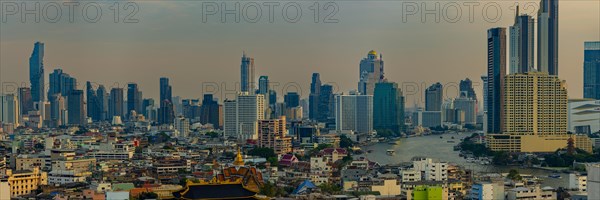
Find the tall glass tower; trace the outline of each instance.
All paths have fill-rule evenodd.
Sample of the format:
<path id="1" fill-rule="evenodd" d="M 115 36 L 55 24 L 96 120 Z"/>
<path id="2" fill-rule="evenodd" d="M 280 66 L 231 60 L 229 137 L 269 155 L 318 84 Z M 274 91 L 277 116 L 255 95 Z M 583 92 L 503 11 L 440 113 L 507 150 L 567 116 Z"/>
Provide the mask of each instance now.
<path id="1" fill-rule="evenodd" d="M 240 84 L 242 93 L 243 92 L 251 92 L 253 93 L 255 89 L 254 84 L 256 80 L 255 79 L 255 73 L 254 58 L 249 57 L 248 58 L 244 52 L 243 55 L 241 59 L 241 82 Z"/>
<path id="2" fill-rule="evenodd" d="M 550 75 L 558 75 L 558 13 L 558 0 L 541 0 L 540 5 L 538 12 L 538 35 L 537 39 L 538 41 L 537 70 L 542 72 L 546 72 Z"/>
<path id="3" fill-rule="evenodd" d="M 38 102 L 45 101 L 44 86 L 44 66 L 43 62 L 44 54 L 44 43 L 35 42 L 33 51 L 29 60 L 30 66 L 30 75 L 31 93 L 33 102 Z"/>
<path id="4" fill-rule="evenodd" d="M 487 110 L 487 133 L 501 133 L 503 125 L 503 114 L 504 104 L 503 100 L 504 84 L 504 77 L 506 74 L 506 28 L 493 28 L 488 30 L 488 36 L 487 40 L 488 44 L 488 53 L 487 82 Z"/>
<path id="5" fill-rule="evenodd" d="M 585 42 L 584 47 L 584 75 L 583 73 L 584 81 L 584 98 L 600 99 L 600 41 L 595 41 L 593 42 Z"/>

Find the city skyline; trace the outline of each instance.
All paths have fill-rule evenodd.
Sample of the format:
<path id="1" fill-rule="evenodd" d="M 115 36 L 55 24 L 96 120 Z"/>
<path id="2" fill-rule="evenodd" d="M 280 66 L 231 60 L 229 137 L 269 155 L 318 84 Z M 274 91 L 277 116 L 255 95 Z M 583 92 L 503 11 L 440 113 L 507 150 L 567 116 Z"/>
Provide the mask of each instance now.
<path id="1" fill-rule="evenodd" d="M 153 44 L 141 42 L 154 34 L 140 35 L 140 39 L 132 38 L 128 43 L 119 38 L 110 43 L 80 36 L 69 42 L 52 32 L 45 34 L 16 34 L 12 29 L 2 29 L 1 62 L 1 82 L 27 83 L 28 70 L 24 70 L 31 52 L 31 43 L 38 39 L 46 44 L 44 62 L 46 74 L 59 66 L 81 81 L 77 89 L 82 89 L 86 80 L 104 85 L 111 89 L 116 82 L 123 88 L 129 82 L 138 83 L 147 96 L 157 99 L 159 91 L 153 86 L 158 85 L 159 77 L 170 77 L 173 88 L 173 95 L 185 98 L 197 98 L 202 96 L 202 83 L 225 84 L 229 91 L 239 79 L 239 73 L 231 73 L 239 70 L 239 57 L 244 51 L 256 61 L 256 76 L 269 75 L 272 83 L 296 83 L 303 89 L 298 93 L 304 98 L 308 97 L 310 74 L 317 72 L 333 85 L 337 93 L 355 89 L 358 76 L 355 72 L 361 58 L 372 49 L 386 56 L 386 78 L 391 81 L 398 82 L 403 90 L 416 85 L 417 91 L 405 91 L 407 106 L 411 107 L 416 99 L 423 106 L 423 92 L 426 86 L 438 81 L 444 84 L 455 83 L 465 78 L 473 79 L 476 92 L 480 94 L 483 85 L 478 77 L 484 73 L 485 59 L 485 29 L 496 26 L 509 27 L 514 20 L 514 11 L 505 10 L 506 16 L 496 23 L 427 23 L 413 22 L 403 23 L 400 17 L 397 22 L 386 20 L 370 23 L 367 27 L 378 28 L 382 31 L 375 34 L 376 38 L 368 43 L 352 40 L 350 36 L 332 38 L 328 33 L 321 36 L 310 34 L 303 36 L 292 34 L 287 38 L 324 38 L 326 46 L 319 50 L 305 51 L 309 47 L 318 47 L 316 43 L 297 44 L 274 37 L 274 41 L 281 40 L 281 44 L 270 42 L 268 46 L 245 41 L 235 48 L 228 43 L 221 45 L 211 45 L 185 53 L 172 45 L 180 45 L 182 50 L 191 47 L 173 39 L 161 40 Z M 600 28 L 587 13 L 595 13 L 594 2 L 578 1 L 561 3 L 561 41 L 560 66 L 567 66 L 569 71 L 561 71 L 560 77 L 568 82 L 570 98 L 581 98 L 581 75 L 583 71 L 583 42 L 597 40 L 591 35 Z M 355 20 L 370 20 L 373 16 L 350 16 L 345 12 L 340 12 L 340 22 L 335 24 L 324 24 L 316 25 L 305 22 L 294 24 L 272 24 L 273 28 L 287 27 L 291 30 L 309 27 L 325 33 L 341 29 L 358 29 L 346 26 Z M 216 30 L 243 29 L 253 24 L 207 24 L 200 24 L 210 26 Z M 440 36 L 432 31 L 441 28 L 450 28 L 462 30 L 460 35 L 446 34 L 447 40 L 433 39 Z M 423 31 L 427 33 L 416 43 L 389 34 L 395 33 L 399 36 L 409 36 Z M 465 61 L 450 49 L 460 46 L 473 58 Z M 30 24 L 7 23 L 2 26 L 32 29 Z M 312 58 L 302 62 L 294 62 L 297 54 Z M 141 20 L 140 24 L 124 27 L 133 31 L 148 22 Z M 343 9 L 354 10 L 356 5 L 342 2 Z M 379 5 L 394 4 L 389 1 L 367 6 L 383 10 Z M 169 54 L 158 58 L 159 51 L 151 49 L 167 49 Z M 455 92 L 448 92 L 446 98 L 457 97 L 457 88 Z M 221 96 L 220 92 L 214 95 L 221 101 L 232 96 Z M 188 63 L 192 52 L 198 62 Z M 243 37 L 224 36 L 233 42 Z M 199 42 L 206 39 L 200 35 L 191 41 Z M 267 34 L 257 41 L 268 42 L 264 39 L 275 35 Z M 586 22 L 585 25 L 574 25 L 568 21 Z M 592 9 L 587 12 L 579 11 L 574 15 L 574 8 L 581 10 Z M 107 48 L 91 49 L 84 46 L 98 46 Z M 281 100 L 285 92 L 277 88 Z M 408 30 L 396 30 L 402 27 L 412 27 Z M 146 49 L 144 54 L 137 53 L 141 48 Z M 156 44 L 165 45 L 165 48 L 157 48 Z M 352 45 L 340 42 L 354 41 Z M 437 59 L 424 59 L 434 55 Z M 270 24 L 254 24 L 262 27 Z M 422 48 L 435 44 L 434 48 Z M 431 75 L 432 70 L 441 72 Z M 98 27 L 110 26 L 100 23 Z M 29 39 L 24 39 L 23 35 L 29 35 Z M 100 49 L 111 49 L 110 53 Z M 90 24 L 89 30 L 96 30 Z M 135 73 L 140 70 L 148 73 Z M 283 48 L 287 51 L 276 51 Z M 58 24 L 60 28 L 66 25 Z M 344 19 L 351 20 L 345 23 Z"/>

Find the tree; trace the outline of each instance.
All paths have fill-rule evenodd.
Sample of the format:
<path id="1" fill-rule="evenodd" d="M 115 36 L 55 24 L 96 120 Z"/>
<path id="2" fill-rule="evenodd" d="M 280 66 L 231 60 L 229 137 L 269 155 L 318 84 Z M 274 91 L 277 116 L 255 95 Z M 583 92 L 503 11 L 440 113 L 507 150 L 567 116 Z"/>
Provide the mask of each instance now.
<path id="1" fill-rule="evenodd" d="M 209 138 L 216 138 L 220 136 L 220 134 L 216 132 L 212 131 L 208 132 L 204 135 L 211 137 Z"/>
<path id="2" fill-rule="evenodd" d="M 265 158 L 275 157 L 277 156 L 272 148 L 265 148 L 257 147 L 259 148 L 255 148 L 249 151 L 248 154 L 253 156 L 257 156 Z"/>
<path id="3" fill-rule="evenodd" d="M 511 169 L 509 172 L 509 175 L 508 173 L 507 178 L 511 179 L 512 180 L 522 180 L 522 177 L 521 177 L 519 172 L 515 169 Z"/>
<path id="4" fill-rule="evenodd" d="M 158 194 L 157 194 L 153 192 L 143 192 L 139 195 L 138 199 L 140 200 L 151 199 L 158 199 Z"/>
<path id="5" fill-rule="evenodd" d="M 279 187 L 276 185 L 268 181 L 266 181 L 260 189 L 259 194 L 261 194 L 270 197 L 280 197 L 286 195 L 286 192 L 284 188 Z"/>
<path id="6" fill-rule="evenodd" d="M 335 194 L 340 192 L 341 191 L 341 187 L 335 184 L 329 183 L 324 183 L 318 186 L 321 190 L 321 192 L 328 194 Z"/>
<path id="7" fill-rule="evenodd" d="M 340 147 L 343 148 L 348 148 L 354 146 L 354 142 L 349 138 L 345 135 L 341 135 L 340 138 Z"/>

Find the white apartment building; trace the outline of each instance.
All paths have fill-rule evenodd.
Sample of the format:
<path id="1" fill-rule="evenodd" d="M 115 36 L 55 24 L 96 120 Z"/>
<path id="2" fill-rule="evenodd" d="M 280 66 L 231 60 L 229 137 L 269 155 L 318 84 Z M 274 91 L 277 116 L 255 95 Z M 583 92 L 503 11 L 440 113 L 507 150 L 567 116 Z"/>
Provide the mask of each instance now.
<path id="1" fill-rule="evenodd" d="M 265 99 L 263 95 L 259 94 L 254 95 L 247 92 L 243 92 L 238 94 L 235 100 L 224 100 L 224 113 L 223 117 L 224 123 L 224 134 L 229 137 L 234 137 L 240 140 L 257 139 L 257 121 L 265 119 Z"/>

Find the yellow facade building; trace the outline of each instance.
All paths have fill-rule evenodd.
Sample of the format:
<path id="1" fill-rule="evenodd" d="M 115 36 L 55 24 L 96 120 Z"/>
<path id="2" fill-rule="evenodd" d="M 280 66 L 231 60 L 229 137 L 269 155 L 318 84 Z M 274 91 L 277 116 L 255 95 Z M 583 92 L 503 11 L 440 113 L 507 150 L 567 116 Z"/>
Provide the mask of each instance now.
<path id="1" fill-rule="evenodd" d="M 33 191 L 37 190 L 39 186 L 43 185 L 47 185 L 47 173 L 42 171 L 38 168 L 34 168 L 33 170 L 29 170 L 13 171 L 9 169 L 6 170 L 5 175 L 8 177 L 7 180 L 11 197 L 13 197 L 30 194 Z"/>
<path id="2" fill-rule="evenodd" d="M 567 95 L 566 83 L 555 76 L 550 76 L 544 72 L 530 72 L 523 74 L 512 74 L 505 76 L 504 93 L 504 117 L 503 132 L 500 134 L 489 134 L 487 137 L 487 144 L 490 149 L 496 151 L 519 152 L 552 152 L 560 148 L 566 148 L 569 136 L 567 133 L 567 104 L 568 100 Z"/>

